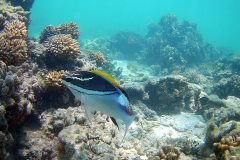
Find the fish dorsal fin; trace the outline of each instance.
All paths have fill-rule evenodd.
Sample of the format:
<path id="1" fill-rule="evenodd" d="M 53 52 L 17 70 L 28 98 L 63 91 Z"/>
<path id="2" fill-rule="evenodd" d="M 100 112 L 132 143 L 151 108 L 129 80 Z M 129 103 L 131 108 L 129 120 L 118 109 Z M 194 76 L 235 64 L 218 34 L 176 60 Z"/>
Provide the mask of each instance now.
<path id="1" fill-rule="evenodd" d="M 106 73 L 96 70 L 93 70 L 89 72 L 95 73 L 102 76 L 108 80 L 114 85 L 119 88 L 120 88 L 120 86 L 111 76 Z"/>

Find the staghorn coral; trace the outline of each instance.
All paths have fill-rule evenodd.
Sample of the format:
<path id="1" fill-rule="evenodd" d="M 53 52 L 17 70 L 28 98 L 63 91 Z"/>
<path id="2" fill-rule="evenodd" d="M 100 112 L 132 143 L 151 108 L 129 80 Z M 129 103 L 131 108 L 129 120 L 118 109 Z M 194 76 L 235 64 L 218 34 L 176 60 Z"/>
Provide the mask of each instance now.
<path id="1" fill-rule="evenodd" d="M 7 22 L 4 24 L 5 26 L 4 30 L 0 32 L 0 49 L 1 47 L 0 54 L 0 60 L 4 61 L 7 65 L 17 65 L 24 61 L 27 57 L 27 44 L 25 40 L 25 39 L 27 36 L 27 32 L 26 28 L 25 23 L 18 20 L 14 20 L 13 22 Z"/>
<path id="2" fill-rule="evenodd" d="M 65 90 L 66 88 L 62 81 L 61 82 L 61 77 L 65 74 L 69 72 L 67 71 L 62 70 L 58 72 L 56 71 L 51 71 L 47 74 L 45 76 L 45 83 L 46 83 L 48 87 L 53 88 L 55 90 L 59 89 L 63 89 Z"/>
<path id="3" fill-rule="evenodd" d="M 56 27 L 52 26 L 52 25 L 45 27 L 43 31 L 42 31 L 40 36 L 39 39 L 40 43 L 42 43 L 48 38 L 55 35 L 62 34 L 71 34 L 72 38 L 77 40 L 80 35 L 80 31 L 78 30 L 79 28 L 77 25 L 77 23 L 71 22 L 71 23 L 67 24 L 69 23 L 64 23 Z"/>
<path id="4" fill-rule="evenodd" d="M 94 52 L 90 50 L 87 50 L 86 53 L 90 56 L 88 57 L 92 60 L 95 60 L 96 62 L 97 67 L 100 67 L 106 63 L 107 63 L 107 61 L 104 57 L 103 53 L 99 52 L 101 51 L 97 52 Z"/>
<path id="5" fill-rule="evenodd" d="M 235 135 L 222 138 L 220 142 L 217 142 L 213 144 L 213 149 L 217 157 L 221 157 L 221 159 L 233 159 L 237 157 L 239 158 L 240 156 L 240 133 L 235 134 Z"/>
<path id="6" fill-rule="evenodd" d="M 46 47 L 47 51 L 45 58 L 46 65 L 51 68 L 52 67 L 54 67 L 58 65 L 61 65 L 69 61 L 73 61 L 75 58 L 81 54 L 81 51 L 79 50 L 80 46 L 77 41 L 78 40 L 73 39 L 71 35 L 69 34 L 58 34 L 60 35 L 56 35 L 49 38 L 45 41 L 44 46 Z"/>

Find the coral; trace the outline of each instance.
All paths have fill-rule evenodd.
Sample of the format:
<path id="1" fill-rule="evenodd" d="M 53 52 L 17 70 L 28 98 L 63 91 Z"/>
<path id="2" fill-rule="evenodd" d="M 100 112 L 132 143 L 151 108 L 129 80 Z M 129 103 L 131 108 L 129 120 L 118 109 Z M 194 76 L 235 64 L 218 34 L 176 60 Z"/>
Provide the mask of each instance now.
<path id="1" fill-rule="evenodd" d="M 144 41 L 146 42 L 147 46 L 147 52 L 143 55 L 145 61 L 149 64 L 158 64 L 160 60 L 166 61 L 170 61 L 167 59 L 172 58 L 169 60 L 175 60 L 172 63 L 179 65 L 187 65 L 192 63 L 192 62 L 196 63 L 200 63 L 204 61 L 204 60 L 208 61 L 212 61 L 216 59 L 219 55 L 219 51 L 212 44 L 204 42 L 202 35 L 198 32 L 196 23 L 192 23 L 186 20 L 179 24 L 177 17 L 174 15 L 168 14 L 163 16 L 158 23 L 149 24 L 148 27 L 149 31 L 145 37 Z M 174 52 L 172 52 L 169 54 L 163 50 L 168 44 Z M 162 66 L 165 67 L 166 63 L 163 63 Z M 161 58 L 164 57 L 164 59 Z"/>
<path id="2" fill-rule="evenodd" d="M 3 25 L 4 21 L 8 21 L 10 22 L 14 20 L 19 20 L 26 23 L 25 24 L 27 27 L 30 24 L 31 18 L 29 18 L 29 16 L 31 12 L 27 11 L 24 11 L 22 7 L 18 6 L 15 7 L 11 6 L 11 3 L 7 3 L 4 1 L 0 1 L 0 18 L 1 16 L 0 25 L 0 31 L 3 27 Z"/>
<path id="3" fill-rule="evenodd" d="M 7 153 L 6 148 L 6 147 L 10 146 L 13 141 L 14 141 L 11 134 L 10 134 L 8 130 L 8 126 L 7 121 L 5 117 L 6 111 L 4 106 L 2 105 L 0 105 L 0 150 L 1 148 L 0 157 L 1 159 L 6 158 L 11 154 Z"/>
<path id="4" fill-rule="evenodd" d="M 0 32 L 0 49 L 1 47 L 0 54 L 0 60 L 4 61 L 7 65 L 11 65 L 11 64 L 15 65 L 19 64 L 24 61 L 27 57 L 27 50 L 28 50 L 26 41 L 25 40 L 26 36 L 27 38 L 27 32 L 26 28 L 25 23 L 18 20 L 14 20 L 13 22 L 6 22 L 4 26 L 5 26 L 4 30 Z"/>
<path id="5" fill-rule="evenodd" d="M 17 137 L 19 137 L 18 141 L 19 143 L 17 147 L 16 147 L 18 151 L 16 156 L 22 159 L 48 159 L 57 160 L 58 155 L 58 151 L 61 143 L 60 144 L 59 138 L 55 137 L 53 139 L 49 138 L 45 135 L 44 135 L 42 131 L 38 130 L 39 131 L 33 131 L 25 130 Z"/>
<path id="6" fill-rule="evenodd" d="M 81 70 L 85 71 L 96 70 L 97 68 L 96 64 L 90 62 L 84 58 L 80 58 L 82 59 L 76 59 L 75 62 L 76 66 L 79 66 L 74 70 Z"/>
<path id="7" fill-rule="evenodd" d="M 162 147 L 157 154 L 158 157 L 159 155 L 160 159 L 164 159 L 169 160 L 167 159 L 175 160 L 179 159 L 180 152 L 179 149 L 176 148 L 172 146 L 168 145 L 166 146 L 162 146 Z"/>
<path id="8" fill-rule="evenodd" d="M 197 72 L 197 71 L 193 69 L 189 69 L 184 72 L 184 77 L 186 77 L 190 83 L 200 84 L 203 79 L 204 79 L 204 76 Z"/>
<path id="9" fill-rule="evenodd" d="M 53 88 L 55 90 L 61 89 L 65 90 L 66 88 L 66 87 L 61 80 L 61 77 L 65 75 L 65 74 L 69 72 L 67 71 L 62 70 L 58 72 L 56 71 L 51 71 L 45 75 L 45 82 L 49 88 Z"/>
<path id="10" fill-rule="evenodd" d="M 133 32 L 118 32 L 114 37 L 110 37 L 108 40 L 109 44 L 108 48 L 114 53 L 118 51 L 119 52 L 123 53 L 123 54 L 128 56 L 126 57 L 132 58 L 136 55 L 133 53 L 139 53 L 143 47 L 143 41 L 141 36 Z"/>
<path id="11" fill-rule="evenodd" d="M 89 55 L 90 60 L 95 60 L 96 62 L 97 67 L 100 67 L 106 63 L 107 63 L 107 61 L 104 57 L 103 53 L 99 52 L 101 51 L 97 52 L 94 52 L 90 50 L 87 50 L 86 53 L 87 54 Z"/>
<path id="12" fill-rule="evenodd" d="M 137 100 L 143 100 L 144 94 L 145 94 L 144 92 L 144 88 L 142 84 L 137 82 L 125 82 L 122 86 L 121 84 L 121 88 L 127 92 L 130 98 L 132 103 Z"/>
<path id="13" fill-rule="evenodd" d="M 0 62 L 1 69 L 0 72 L 0 97 L 1 115 L 0 113 L 1 121 L 1 125 L 0 130 L 1 136 L 0 140 L 1 146 L 1 150 L 0 157 L 2 158 L 8 156 L 6 152 L 5 147 L 6 147 L 10 146 L 8 145 L 13 142 L 13 138 L 9 132 L 15 130 L 17 126 L 25 120 L 26 116 L 30 114 L 32 108 L 32 104 L 28 99 L 24 97 L 22 86 L 22 79 L 24 79 L 24 77 L 20 69 L 14 66 L 9 66 L 7 67 L 5 63 L 1 61 Z"/>
<path id="14" fill-rule="evenodd" d="M 214 84 L 214 87 L 212 93 L 218 94 L 217 95 L 221 98 L 226 98 L 228 96 L 235 96 L 239 98 L 240 98 L 240 76 L 236 74 L 234 74 L 229 78 L 222 78 L 218 83 Z"/>
<path id="15" fill-rule="evenodd" d="M 188 86 L 188 84 L 185 78 L 180 76 L 165 76 L 167 77 L 163 77 L 155 79 L 150 80 L 145 86 L 145 93 L 146 91 L 149 95 L 149 99 L 147 102 L 154 106 L 154 110 L 158 111 L 164 109 L 164 108 L 170 110 L 172 111 L 170 112 L 179 112 L 184 108 L 185 104 L 184 99 L 186 95 Z"/>
<path id="16" fill-rule="evenodd" d="M 106 53 L 111 51 L 107 50 L 105 46 L 104 47 L 105 41 L 105 39 L 101 38 L 97 38 L 92 41 L 90 40 L 86 40 L 86 41 L 83 46 L 83 49 L 85 50 L 89 50 L 96 51 L 94 52 L 100 51 L 105 54 Z"/>
<path id="17" fill-rule="evenodd" d="M 46 47 L 47 51 L 45 58 L 46 65 L 51 68 L 52 67 L 56 67 L 57 65 L 61 65 L 67 62 L 67 61 L 71 61 L 81 54 L 81 51 L 79 50 L 80 46 L 78 44 L 77 40 L 73 39 L 71 35 L 69 34 L 58 34 L 60 35 L 55 35 L 50 37 L 45 41 L 44 46 Z"/>
<path id="18" fill-rule="evenodd" d="M 226 159 L 233 159 L 237 157 L 240 157 L 240 133 L 237 133 L 237 134 L 223 138 L 222 138 L 220 142 L 217 142 L 213 144 L 213 149 L 218 158 L 219 157 Z"/>
<path id="19" fill-rule="evenodd" d="M 77 23 L 71 22 L 68 24 L 69 23 L 64 23 L 56 27 L 52 26 L 52 25 L 45 27 L 43 31 L 42 31 L 40 36 L 39 39 L 40 43 L 42 43 L 48 38 L 55 35 L 62 34 L 71 34 L 72 38 L 77 40 L 80 35 L 80 31 L 78 29 Z"/>
<path id="20" fill-rule="evenodd" d="M 26 11 L 30 11 L 30 9 L 32 6 L 35 0 L 21 0 L 23 1 L 15 0 L 7 0 L 7 2 L 11 2 L 11 5 L 16 6 L 20 6 Z"/>

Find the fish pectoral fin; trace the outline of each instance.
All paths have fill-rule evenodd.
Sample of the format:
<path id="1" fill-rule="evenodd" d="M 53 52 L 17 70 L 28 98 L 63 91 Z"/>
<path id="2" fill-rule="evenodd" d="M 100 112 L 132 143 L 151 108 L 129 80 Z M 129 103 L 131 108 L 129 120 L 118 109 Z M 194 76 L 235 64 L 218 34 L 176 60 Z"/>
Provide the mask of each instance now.
<path id="1" fill-rule="evenodd" d="M 86 106 L 83 107 L 85 107 L 85 111 L 90 122 L 92 122 L 93 116 L 93 114 L 90 108 Z"/>
<path id="2" fill-rule="evenodd" d="M 112 121 L 118 128 L 119 131 L 119 124 L 118 120 L 112 117 L 110 117 Z"/>

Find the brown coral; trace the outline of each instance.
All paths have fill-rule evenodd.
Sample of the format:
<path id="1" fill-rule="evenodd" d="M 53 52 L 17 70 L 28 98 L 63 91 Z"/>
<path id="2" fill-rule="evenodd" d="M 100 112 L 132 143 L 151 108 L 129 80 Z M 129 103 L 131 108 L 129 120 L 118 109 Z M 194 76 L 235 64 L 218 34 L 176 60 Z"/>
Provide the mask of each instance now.
<path id="1" fill-rule="evenodd" d="M 87 50 L 86 52 L 89 56 L 91 60 L 95 60 L 98 67 L 100 67 L 106 63 L 107 63 L 107 61 L 104 57 L 103 53 L 99 52 L 101 51 L 97 52 L 94 52 L 90 50 Z"/>
<path id="2" fill-rule="evenodd" d="M 64 23 L 56 27 L 52 26 L 52 25 L 45 27 L 43 31 L 42 31 L 39 40 L 40 38 L 40 43 L 44 42 L 46 39 L 54 35 L 63 34 L 71 34 L 72 38 L 74 39 L 78 39 L 79 35 L 80 35 L 80 31 L 78 29 L 77 23 L 71 22 L 72 23 L 67 24 L 69 23 Z"/>
<path id="3" fill-rule="evenodd" d="M 70 34 L 64 35 L 66 34 L 58 34 L 60 35 L 56 35 L 49 38 L 45 41 L 45 47 L 47 48 L 48 54 L 50 54 L 54 55 L 54 58 L 65 61 L 70 59 L 75 58 L 81 54 L 81 51 L 79 50 L 80 46 L 77 41 L 78 40 L 73 39 L 71 35 Z"/>
<path id="4" fill-rule="evenodd" d="M 157 154 L 157 156 L 158 156 L 162 159 L 171 160 L 169 159 L 173 160 L 177 160 L 178 159 L 180 155 L 180 151 L 176 148 L 172 146 L 168 145 L 164 146 L 162 146 L 162 147 Z"/>
<path id="5" fill-rule="evenodd" d="M 26 23 L 25 24 L 27 27 L 30 24 L 31 18 L 29 18 L 29 16 L 31 12 L 27 11 L 24 11 L 24 10 L 21 6 L 17 6 L 15 7 L 10 4 L 12 3 L 7 3 L 4 1 L 0 1 L 0 30 L 3 29 L 3 24 L 5 20 L 9 21 L 18 20 L 19 20 Z"/>
<path id="6" fill-rule="evenodd" d="M 24 61 L 27 56 L 27 44 L 25 40 L 25 39 L 27 36 L 27 30 L 24 22 L 22 22 L 18 20 L 14 20 L 13 22 L 7 22 L 4 24 L 5 26 L 4 30 L 0 33 L 0 49 L 1 47 L 0 54 L 0 60 L 4 61 L 7 65 L 15 65 L 19 64 L 23 61 Z"/>
<path id="7" fill-rule="evenodd" d="M 60 89 L 58 88 L 65 89 L 66 89 L 65 86 L 61 80 L 61 77 L 65 74 L 69 72 L 67 71 L 62 70 L 58 72 L 56 71 L 50 71 L 45 77 L 45 81 L 48 87 L 55 89 Z"/>
<path id="8" fill-rule="evenodd" d="M 229 137 L 222 138 L 220 142 L 216 143 L 213 144 L 213 149 L 215 153 L 218 157 L 221 157 L 226 159 L 230 159 L 236 157 L 240 157 L 240 132 L 232 136 L 227 136 Z"/>

